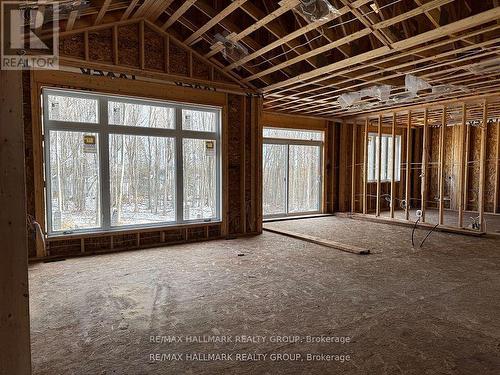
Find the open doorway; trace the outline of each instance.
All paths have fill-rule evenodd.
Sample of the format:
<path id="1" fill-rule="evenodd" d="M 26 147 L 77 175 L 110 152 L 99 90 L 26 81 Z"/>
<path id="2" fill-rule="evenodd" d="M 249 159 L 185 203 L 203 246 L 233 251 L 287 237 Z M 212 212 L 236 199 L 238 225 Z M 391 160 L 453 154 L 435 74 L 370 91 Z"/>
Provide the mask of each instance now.
<path id="1" fill-rule="evenodd" d="M 289 216 L 297 216 L 321 213 L 323 198 L 322 190 L 323 174 L 323 151 L 324 133 L 320 131 L 309 131 L 292 129 L 264 128 L 263 133 L 263 214 L 265 218 L 273 218 Z"/>

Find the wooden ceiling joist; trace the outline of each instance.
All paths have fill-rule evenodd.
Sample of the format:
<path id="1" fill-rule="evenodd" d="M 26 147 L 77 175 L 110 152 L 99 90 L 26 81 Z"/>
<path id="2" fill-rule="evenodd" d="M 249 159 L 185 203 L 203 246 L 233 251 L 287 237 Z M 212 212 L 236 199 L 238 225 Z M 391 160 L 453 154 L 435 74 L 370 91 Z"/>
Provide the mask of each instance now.
<path id="1" fill-rule="evenodd" d="M 495 21 L 500 17 L 500 8 L 494 8 L 481 13 L 421 34 L 405 40 L 393 43 L 390 48 L 386 46 L 377 49 L 342 61 L 325 66 L 307 73 L 301 74 L 284 81 L 273 84 L 264 88 L 262 92 L 266 93 L 279 88 L 292 85 L 297 82 L 301 82 L 305 80 L 317 77 L 321 75 L 330 73 L 342 67 L 353 65 L 361 61 L 378 58 L 390 53 L 406 50 L 442 37 L 468 29 L 479 26 L 488 22 Z"/>
<path id="2" fill-rule="evenodd" d="M 117 22 L 130 20 L 147 21 L 159 29 L 166 30 L 229 74 L 248 86 L 257 89 L 265 95 L 264 104 L 266 109 L 324 116 L 340 116 L 355 113 L 361 108 L 340 109 L 336 103 L 339 95 L 378 84 L 392 85 L 394 94 L 404 86 L 402 77 L 411 72 L 436 83 L 463 84 L 475 90 L 492 90 L 499 87 L 498 78 L 500 72 L 491 70 L 485 75 L 472 75 L 466 67 L 490 59 L 494 60 L 500 53 L 499 37 L 500 9 L 499 0 L 483 0 L 479 3 L 462 0 L 327 0 L 338 10 L 332 17 L 311 22 L 298 10 L 299 0 L 284 0 L 274 3 L 270 0 L 238 0 L 225 2 L 204 0 L 91 0 L 90 6 L 80 11 L 72 11 L 62 23 L 61 33 L 89 32 L 92 27 L 119 27 Z M 228 61 L 219 54 L 225 49 L 221 42 L 214 42 L 214 35 L 222 30 L 230 41 L 243 44 L 250 52 L 236 61 Z M 414 101 L 431 100 L 424 96 Z M 443 71 L 451 76 L 444 78 Z"/>
<path id="3" fill-rule="evenodd" d="M 196 42 L 200 37 L 202 35 L 209 30 L 226 17 L 241 6 L 246 0 L 234 0 L 234 1 L 204 25 L 197 30 L 188 38 L 183 42 L 190 46 Z"/>
<path id="4" fill-rule="evenodd" d="M 162 26 L 161 29 L 166 30 L 177 21 L 180 17 L 184 15 L 184 13 L 198 0 L 187 0 L 174 12 Z"/>

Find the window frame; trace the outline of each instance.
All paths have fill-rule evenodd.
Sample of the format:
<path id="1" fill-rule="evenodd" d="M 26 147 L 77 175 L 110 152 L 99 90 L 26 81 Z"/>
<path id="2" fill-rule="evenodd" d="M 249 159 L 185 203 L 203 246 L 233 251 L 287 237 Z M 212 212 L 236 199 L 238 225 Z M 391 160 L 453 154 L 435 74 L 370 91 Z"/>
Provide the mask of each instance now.
<path id="1" fill-rule="evenodd" d="M 223 202 L 222 191 L 222 113 L 221 107 L 166 101 L 155 99 L 124 96 L 74 90 L 61 89 L 50 87 L 42 87 L 42 112 L 44 159 L 45 199 L 45 214 L 47 234 L 50 236 L 86 233 L 121 231 L 129 229 L 140 229 L 222 221 L 222 206 Z M 109 151 L 110 135 L 121 135 L 148 136 L 174 139 L 175 153 L 175 220 L 171 221 L 140 224 L 112 225 L 111 218 L 111 193 Z M 100 187 L 99 188 L 100 226 L 95 228 L 63 230 L 53 230 L 52 211 L 52 191 L 50 175 L 50 145 L 51 131 L 93 132 L 97 134 L 98 142 Z M 216 215 L 212 218 L 184 220 L 184 196 L 183 139 L 214 140 L 216 147 Z M 132 104 L 150 105 L 174 109 L 174 128 L 170 129 L 111 124 L 108 119 L 108 105 L 110 101 Z M 98 100 L 97 109 L 97 123 L 88 123 L 54 120 L 50 120 L 47 108 L 49 95 L 54 95 Z M 182 128 L 182 109 L 209 112 L 215 113 L 216 128 L 214 132 L 204 131 L 187 130 Z"/>
<path id="2" fill-rule="evenodd" d="M 369 132 L 368 136 L 367 145 L 368 160 L 373 159 L 373 166 L 367 160 L 367 166 L 368 170 L 367 177 L 367 183 L 374 183 L 378 182 L 378 177 L 377 173 L 378 169 L 378 155 L 377 150 L 379 145 L 378 138 L 378 133 L 374 132 Z M 392 135 L 383 133 L 380 144 L 381 146 L 381 169 L 380 182 L 385 183 L 393 181 L 391 177 L 392 172 L 392 164 L 389 155 L 391 153 L 389 141 L 392 139 Z M 401 135 L 396 135 L 394 140 L 399 140 L 399 148 L 395 146 L 396 153 L 400 156 L 395 158 L 394 171 L 395 173 L 394 182 L 401 182 L 401 158 L 402 152 Z M 371 153 L 373 153 L 373 158 L 369 158 Z M 372 137 L 373 143 L 369 144 Z M 386 167 L 384 172 L 383 166 Z M 400 163 L 397 163 L 398 159 Z M 373 178 L 369 177 L 373 176 Z"/>
<path id="3" fill-rule="evenodd" d="M 313 215 L 321 214 L 323 212 L 324 176 L 324 146 L 325 132 L 321 130 L 314 130 L 295 128 L 283 128 L 268 126 L 262 128 L 264 129 L 271 129 L 288 130 L 321 133 L 322 135 L 322 140 L 293 139 L 281 138 L 263 137 L 262 148 L 267 144 L 283 145 L 286 146 L 286 163 L 285 184 L 286 188 L 285 197 L 285 204 L 286 212 L 277 214 L 268 214 L 262 213 L 264 219 L 272 219 L 276 218 L 300 216 Z M 314 211 L 296 212 L 290 212 L 289 196 L 290 192 L 290 181 L 289 177 L 290 171 L 290 146 L 294 145 L 303 146 L 318 146 L 320 163 L 319 167 L 320 171 L 320 175 L 318 201 L 318 210 Z"/>

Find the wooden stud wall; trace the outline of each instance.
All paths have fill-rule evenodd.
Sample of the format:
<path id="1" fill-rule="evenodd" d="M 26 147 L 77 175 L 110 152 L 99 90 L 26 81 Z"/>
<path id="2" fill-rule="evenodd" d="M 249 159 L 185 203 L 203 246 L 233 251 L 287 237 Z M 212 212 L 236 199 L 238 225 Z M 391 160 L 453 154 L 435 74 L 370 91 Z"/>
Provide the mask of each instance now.
<path id="1" fill-rule="evenodd" d="M 399 219 L 414 221 L 413 211 L 421 208 L 423 215 L 421 222 L 429 222 L 428 209 L 437 209 L 438 216 L 434 224 L 459 230 L 470 227 L 470 219 L 466 221 L 465 217 L 475 212 L 480 226 L 479 232 L 487 231 L 484 218 L 486 214 L 499 214 L 500 166 L 500 132 L 498 120 L 500 116 L 500 97 L 495 95 L 481 98 L 470 98 L 466 101 L 461 102 L 457 100 L 399 110 L 393 113 L 379 113 L 345 119 L 346 127 L 353 127 L 360 122 L 364 123 L 363 135 L 356 138 L 357 132 L 351 129 L 352 136 L 348 139 L 341 137 L 340 141 L 350 148 L 353 156 L 358 155 L 363 171 L 360 188 L 355 177 L 348 182 L 351 186 L 339 187 L 339 193 L 345 195 L 351 192 L 350 197 L 353 201 L 353 190 L 362 192 L 360 213 L 395 218 L 395 211 L 399 209 L 397 201 L 402 197 L 407 205 Z M 367 162 L 367 132 L 375 132 L 379 134 L 404 135 L 401 147 L 401 178 L 400 182 L 391 180 L 387 188 L 379 178 L 380 170 L 376 171 L 376 193 L 373 189 L 373 183 L 368 183 L 366 174 Z M 458 220 L 450 221 L 446 214 L 449 210 L 458 213 Z M 386 194 L 390 196 L 390 204 L 384 205 L 383 198 Z M 357 212 L 356 207 L 351 202 L 351 207 L 342 211 Z M 362 154 L 356 153 L 359 149 L 363 150 Z M 380 159 L 380 153 L 374 156 Z"/>

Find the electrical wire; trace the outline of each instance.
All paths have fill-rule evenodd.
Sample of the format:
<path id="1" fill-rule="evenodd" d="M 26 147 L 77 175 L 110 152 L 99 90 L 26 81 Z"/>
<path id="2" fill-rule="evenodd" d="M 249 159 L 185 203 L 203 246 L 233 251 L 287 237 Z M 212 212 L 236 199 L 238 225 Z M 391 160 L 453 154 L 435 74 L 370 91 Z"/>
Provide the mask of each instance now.
<path id="1" fill-rule="evenodd" d="M 427 239 L 430 235 L 430 234 L 434 232 L 434 231 L 439 225 L 439 223 L 435 225 L 428 233 L 424 239 L 421 243 L 419 247 L 420 248 L 422 248 L 423 245 Z"/>
<path id="2" fill-rule="evenodd" d="M 414 234 L 418 224 L 419 223 L 421 218 L 419 216 L 418 218 L 415 222 L 412 230 L 411 243 L 412 241 L 412 248 L 414 248 Z"/>
<path id="3" fill-rule="evenodd" d="M 248 67 L 254 68 L 259 66 L 267 62 L 271 63 L 275 59 L 288 54 L 289 53 L 310 43 L 313 41 L 318 39 L 324 36 L 323 31 L 321 31 L 320 35 L 319 35 L 308 41 L 304 43 L 294 47 L 289 50 L 277 55 L 270 58 L 262 57 L 266 60 Z M 379 7 L 377 11 L 373 10 L 366 13 L 360 12 L 362 16 L 366 16 L 371 14 L 376 13 L 385 8 L 394 5 L 404 0 L 397 0 L 393 2 L 380 7 Z M 357 17 L 351 19 L 338 24 L 332 25 L 326 29 L 332 29 L 354 22 L 359 21 Z"/>

